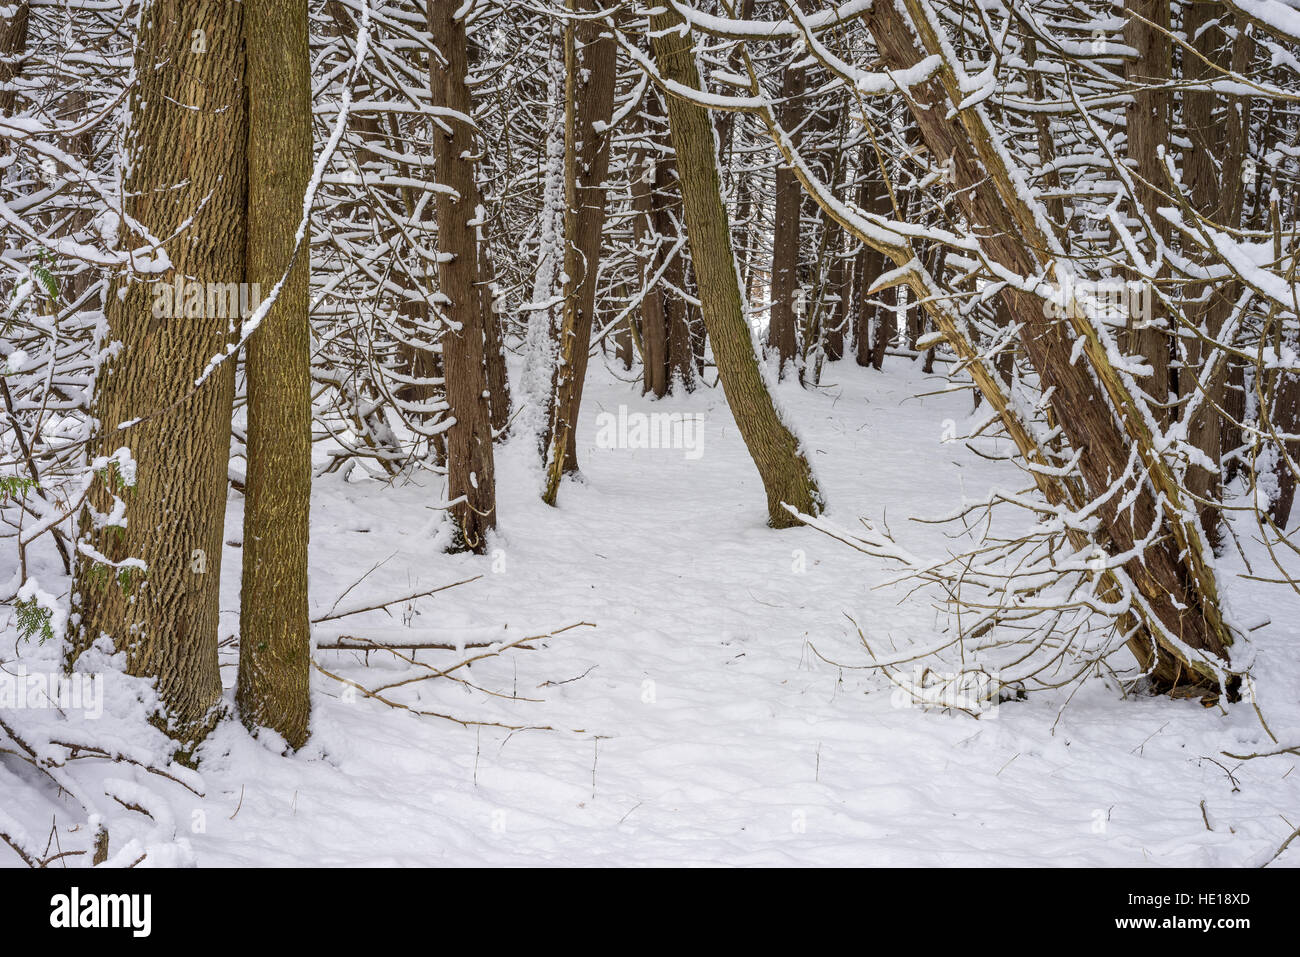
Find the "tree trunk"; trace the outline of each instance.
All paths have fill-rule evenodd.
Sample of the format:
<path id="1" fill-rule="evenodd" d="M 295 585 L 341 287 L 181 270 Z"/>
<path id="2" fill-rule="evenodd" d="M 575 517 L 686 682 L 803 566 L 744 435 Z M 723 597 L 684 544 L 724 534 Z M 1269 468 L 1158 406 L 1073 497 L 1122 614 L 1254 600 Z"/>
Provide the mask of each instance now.
<path id="1" fill-rule="evenodd" d="M 26 53 L 29 27 L 29 0 L 20 0 L 12 14 L 0 21 L 0 116 L 12 116 L 17 99 L 16 91 L 8 87 L 21 75 L 22 60 Z M 4 156 L 9 150 L 8 141 L 0 141 L 0 156 Z"/>
<path id="2" fill-rule="evenodd" d="M 128 446 L 135 463 L 134 483 L 115 466 L 102 467 L 81 525 L 82 542 L 73 576 L 74 656 L 105 634 L 126 654 L 129 673 L 155 678 L 162 706 L 158 719 L 180 743 L 182 761 L 217 720 L 222 693 L 217 654 L 220 574 L 235 363 L 229 359 L 195 391 L 194 384 L 214 355 L 225 352 L 232 320 L 207 307 L 176 319 L 155 305 L 165 282 L 238 283 L 245 275 L 247 144 L 242 23 L 243 5 L 211 0 L 153 0 L 145 3 L 135 50 L 136 86 L 130 97 L 129 163 L 124 192 L 127 213 L 164 238 L 185 227 L 167 246 L 173 268 L 151 282 L 131 273 L 116 278 L 105 298 L 109 341 L 121 344 L 97 377 L 92 412 L 100 431 L 90 450 L 98 458 Z M 110 526 L 95 520 L 112 511 L 114 497 L 122 500 L 122 520 Z M 122 563 L 130 558 L 146 563 L 143 574 Z M 119 431 L 120 424 L 139 419 L 138 423 Z"/>
<path id="3" fill-rule="evenodd" d="M 1191 147 L 1184 162 L 1184 177 L 1193 207 L 1224 229 L 1239 227 L 1243 194 L 1242 165 L 1246 143 L 1245 115 L 1248 108 L 1239 97 L 1226 98 L 1213 90 L 1191 86 L 1184 92 L 1184 120 Z M 1235 41 L 1229 40 L 1221 26 L 1210 26 L 1218 17 L 1234 20 L 1221 3 L 1196 0 L 1185 5 L 1184 30 L 1195 49 L 1208 63 L 1191 54 L 1183 54 L 1185 80 L 1208 84 L 1222 75 L 1209 64 L 1246 71 L 1249 61 L 1251 40 L 1243 28 Z M 1219 411 L 1227 397 L 1228 361 L 1222 361 L 1218 367 L 1187 427 L 1188 438 L 1213 464 L 1212 470 L 1190 463 L 1186 478 L 1188 490 L 1200 498 L 1215 502 L 1222 498 L 1221 463 L 1224 422 Z M 1189 285 L 1186 313 L 1190 325 L 1212 340 L 1220 335 L 1239 295 L 1240 284 L 1234 281 Z M 1198 337 L 1185 337 L 1187 359 L 1185 373 L 1179 375 L 1179 396 L 1190 401 L 1197 397 L 1199 375 L 1210 348 Z M 1220 508 L 1200 503 L 1200 517 L 1208 538 L 1217 545 L 1220 537 Z"/>
<path id="4" fill-rule="evenodd" d="M 557 365 L 549 429 L 548 477 L 543 499 L 554 506 L 561 476 L 578 471 L 576 452 L 576 429 L 588 361 L 606 209 L 605 181 L 608 171 L 612 134 L 606 129 L 612 117 L 616 74 L 616 43 L 596 19 L 585 19 L 570 27 L 573 33 L 569 74 L 569 96 L 573 118 L 565 149 L 573 165 L 573 201 L 576 206 L 566 217 L 565 249 L 572 251 L 567 272 L 565 320 L 561 332 L 561 360 Z M 570 11 L 589 12 L 596 9 L 593 0 L 570 0 Z"/>
<path id="5" fill-rule="evenodd" d="M 1136 450 L 1144 467 L 1123 481 L 1121 490 L 1101 504 L 1098 513 L 1114 554 L 1124 554 L 1159 521 L 1168 534 L 1123 565 L 1154 616 L 1145 632 L 1130 640 L 1130 646 L 1160 691 L 1183 684 L 1213 684 L 1213 678 L 1205 665 L 1192 662 L 1159 630 L 1164 629 L 1182 644 L 1226 661 L 1231 637 L 1219 614 L 1216 583 L 1203 555 L 1199 538 L 1168 505 L 1159 519 L 1152 486 L 1177 510 L 1183 498 L 1103 348 L 1077 313 L 1071 312 L 1065 322 L 1047 318 L 1039 297 L 1009 289 L 1000 294 L 1011 318 L 1021 326 L 1021 339 L 1061 426 L 1078 456 L 1078 468 L 1089 495 L 1099 500 L 1127 469 L 1131 448 Z M 936 163 L 951 164 L 957 197 L 986 255 L 1021 276 L 1033 276 L 1048 257 L 1050 239 L 1042 234 L 1031 209 L 1020 196 L 998 154 L 982 110 L 954 111 L 952 98 L 961 96 L 955 75 L 945 66 L 936 81 L 912 87 L 908 103 Z M 909 13 L 892 4 L 876 4 L 864 18 L 889 69 L 900 71 L 916 65 L 928 53 L 939 54 L 940 40 L 917 0 L 900 0 Z M 1073 361 L 1075 336 L 1082 337 L 1087 363 Z"/>
<path id="6" fill-rule="evenodd" d="M 864 242 L 854 258 L 852 305 L 854 320 L 855 360 L 859 366 L 871 366 L 879 370 L 883 361 L 885 345 L 893 335 L 892 325 L 887 331 L 884 327 L 887 321 L 892 323 L 893 314 L 890 310 L 872 305 L 868 302 L 870 287 L 888 268 L 888 260 L 880 251 Z M 892 208 L 882 172 L 879 168 L 877 156 L 869 144 L 862 148 L 862 158 L 858 175 L 864 179 L 858 187 L 857 204 L 863 210 L 881 215 L 891 215 Z"/>
<path id="7" fill-rule="evenodd" d="M 252 731 L 265 726 L 279 733 L 293 750 L 302 747 L 308 738 L 310 714 L 310 626 L 308 598 L 308 548 L 311 484 L 311 336 L 309 318 L 310 251 L 306 237 L 295 257 L 295 239 L 312 170 L 311 92 L 307 1 L 303 0 L 244 0 L 248 95 L 248 201 L 247 278 L 268 296 L 293 265 L 270 310 L 248 341 L 245 368 L 248 401 L 247 460 L 237 702 L 243 723 Z"/>
<path id="8" fill-rule="evenodd" d="M 1173 227 L 1156 210 L 1167 203 L 1160 195 L 1167 179 L 1159 149 L 1170 144 L 1172 93 L 1161 86 L 1172 78 L 1172 43 L 1166 31 L 1170 28 L 1170 0 L 1125 0 L 1124 42 L 1138 51 L 1138 58 L 1125 63 L 1126 80 L 1135 88 L 1126 110 L 1127 155 L 1134 167 L 1136 199 L 1157 234 L 1149 240 L 1153 247 L 1156 240 L 1169 243 Z M 1153 303 L 1151 316 L 1129 316 L 1128 352 L 1141 357 L 1152 368 L 1145 389 L 1155 404 L 1152 412 L 1163 427 L 1171 421 L 1170 321 L 1153 294 L 1148 300 Z"/>
<path id="9" fill-rule="evenodd" d="M 1279 456 L 1285 455 L 1290 461 L 1283 459 L 1277 464 L 1278 495 L 1270 510 L 1270 515 L 1277 527 L 1283 532 L 1287 530 L 1296 495 L 1297 479 L 1297 469 L 1300 465 L 1300 439 L 1291 439 L 1279 444 Z M 1280 434 L 1300 435 L 1300 375 L 1287 372 L 1281 373 L 1274 400 L 1272 415 L 1274 427 Z M 1293 339 L 1292 348 L 1297 344 Z"/>
<path id="10" fill-rule="evenodd" d="M 481 235 L 479 245 L 480 279 L 480 307 L 484 320 L 484 341 L 487 385 L 489 393 L 490 423 L 499 440 L 503 437 L 510 420 L 511 397 L 506 363 L 502 321 L 493 280 L 495 274 L 487 238 Z"/>
<path id="11" fill-rule="evenodd" d="M 664 307 L 664 298 L 655 279 L 664 253 L 657 247 L 654 189 L 659 161 L 649 144 L 651 132 L 647 123 L 641 118 L 640 127 L 648 143 L 633 154 L 631 185 L 635 245 L 644 252 L 641 270 L 643 281 L 641 308 L 643 355 L 643 391 L 660 398 L 667 394 L 669 385 L 667 316 Z M 656 94 L 652 90 L 647 97 L 652 100 Z"/>
<path id="12" fill-rule="evenodd" d="M 480 308 L 483 319 L 485 370 L 489 395 L 490 423 L 498 441 L 503 439 L 510 422 L 511 398 L 505 352 L 503 328 L 494 280 L 496 276 L 486 229 L 486 223 L 477 224 Z M 471 44 L 468 50 L 469 72 L 475 72 L 484 58 L 484 51 L 480 44 Z"/>
<path id="13" fill-rule="evenodd" d="M 831 260 L 828 269 L 826 297 L 829 301 L 822 304 L 825 326 L 823 341 L 825 359 L 837 361 L 843 358 L 845 347 L 849 290 L 846 273 L 847 258 L 843 248 L 844 240 L 843 230 L 829 218 L 823 226 L 832 235 L 827 248 Z"/>
<path id="14" fill-rule="evenodd" d="M 464 22 L 454 16 L 454 4 L 447 2 L 428 3 L 428 26 L 438 53 L 431 56 L 431 100 L 434 107 L 449 111 L 439 118 L 446 128 L 434 131 L 434 169 L 438 184 L 452 190 L 437 192 L 436 206 L 442 322 L 441 341 L 449 414 L 454 421 L 447 431 L 447 464 L 450 511 L 455 528 L 450 550 L 484 553 L 487 533 L 496 525 L 493 443 L 485 366 L 484 315 L 477 285 L 480 281 L 476 224 L 481 207 L 474 171 L 474 132 L 470 92 L 467 83 L 467 40 Z"/>
<path id="15" fill-rule="evenodd" d="M 775 350 L 779 362 L 780 376 L 784 379 L 787 364 L 794 361 L 798 350 L 796 304 L 801 254 L 801 224 L 804 195 L 794 171 L 783 161 L 778 161 L 775 173 L 775 192 L 769 323 L 767 343 L 769 349 Z M 780 94 L 782 98 L 782 126 L 789 131 L 799 125 L 803 108 L 804 75 L 802 70 L 785 69 Z M 793 130 L 790 135 L 793 146 L 797 149 L 800 138 Z"/>
<path id="16" fill-rule="evenodd" d="M 726 209 L 722 198 L 713 131 L 707 109 L 672 95 L 667 96 L 671 137 L 680 174 L 687 234 L 701 295 L 703 318 L 712 342 L 720 379 L 739 428 L 762 479 L 767 495 L 769 525 L 780 528 L 797 525 L 800 521 L 786 510 L 785 505 L 807 514 L 819 513 L 823 504 L 811 471 L 797 440 L 783 424 L 761 374 L 746 320 Z M 663 77 L 695 91 L 701 89 L 692 36 L 681 17 L 671 8 L 661 8 L 650 18 L 652 52 Z"/>

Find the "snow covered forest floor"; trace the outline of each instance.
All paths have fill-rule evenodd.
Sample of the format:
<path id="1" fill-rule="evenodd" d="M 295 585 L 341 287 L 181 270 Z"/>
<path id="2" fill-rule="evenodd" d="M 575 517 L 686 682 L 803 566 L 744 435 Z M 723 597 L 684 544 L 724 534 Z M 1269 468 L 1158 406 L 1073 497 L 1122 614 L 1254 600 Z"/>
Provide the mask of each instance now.
<path id="1" fill-rule="evenodd" d="M 584 482 L 565 484 L 557 510 L 540 502 L 534 458 L 515 441 L 498 454 L 499 535 L 488 556 L 441 553 L 438 480 L 323 476 L 314 487 L 310 577 L 314 617 L 480 576 L 470 583 L 384 610 L 319 623 L 318 644 L 346 635 L 382 641 L 512 640 L 590 622 L 453 673 L 383 691 L 387 701 L 465 720 L 526 727 L 467 726 L 390 707 L 320 673 L 314 676 L 312 739 L 302 752 L 285 757 L 229 719 L 202 747 L 201 773 L 175 770 L 197 793 L 126 763 L 107 765 L 107 792 L 152 814 L 107 809 L 114 854 L 209 866 L 594 864 L 1262 866 L 1300 822 L 1300 780 L 1293 755 L 1243 761 L 1225 756 L 1271 750 L 1272 743 L 1250 703 L 1205 709 L 1197 701 L 1123 697 L 1114 682 L 1090 679 L 1077 693 L 1039 694 L 981 717 L 912 707 L 872 670 L 857 628 L 878 647 L 925 647 L 949 624 L 933 590 L 891 584 L 897 571 L 808 527 L 778 532 L 765 527 L 764 494 L 719 388 L 653 402 L 602 368 L 593 368 L 578 438 Z M 801 433 L 827 498 L 829 521 L 844 527 L 882 516 L 915 553 L 943 554 L 951 528 L 907 520 L 950 513 L 962 498 L 1021 481 L 1012 464 L 991 462 L 944 438 L 972 414 L 969 392 L 928 396 L 944 384 L 904 359 L 889 359 L 883 375 L 843 361 L 827 367 L 820 391 L 782 384 L 776 393 Z M 1221 569 L 1230 606 L 1272 621 L 1255 633 L 1257 700 L 1272 732 L 1285 742 L 1300 737 L 1300 635 L 1293 593 L 1243 578 L 1235 550 Z M 596 416 L 624 405 L 632 412 L 703 412 L 703 450 L 598 448 Z M 381 652 L 317 650 L 316 662 L 331 673 L 370 689 L 431 674 Z M 223 636 L 237 629 L 242 498 L 231 493 L 223 571 Z M 35 836 L 52 830 L 47 808 L 26 802 L 0 809 L 0 819 Z M 225 686 L 234 687 L 236 649 L 227 641 L 222 655 Z M 466 655 L 428 650 L 418 659 L 443 668 Z M 10 668 L 16 645 L 12 620 L 0 646 Z M 54 664 L 54 649 L 28 645 L 21 654 Z M 23 768 L 0 757 L 0 784 Z M 1300 865 L 1295 843 L 1273 865 Z M 1252 559 L 1252 527 L 1241 527 L 1239 541 Z M 0 846 L 0 867 L 22 863 Z M 126 744 L 142 760 L 149 743 Z"/>

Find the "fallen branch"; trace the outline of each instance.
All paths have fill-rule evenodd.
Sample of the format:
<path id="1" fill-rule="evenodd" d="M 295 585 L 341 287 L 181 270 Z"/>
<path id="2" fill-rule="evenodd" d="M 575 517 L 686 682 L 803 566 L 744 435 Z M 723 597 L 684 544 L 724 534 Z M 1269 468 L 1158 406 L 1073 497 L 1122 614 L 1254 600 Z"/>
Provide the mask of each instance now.
<path id="1" fill-rule="evenodd" d="M 325 621 L 334 620 L 371 611 L 381 610 L 395 604 L 428 596 L 481 579 L 482 574 L 471 578 L 426 590 L 389 599 L 381 602 L 359 607 L 346 608 L 341 611 L 335 611 L 333 606 L 326 614 L 312 619 L 312 624 L 318 624 Z"/>

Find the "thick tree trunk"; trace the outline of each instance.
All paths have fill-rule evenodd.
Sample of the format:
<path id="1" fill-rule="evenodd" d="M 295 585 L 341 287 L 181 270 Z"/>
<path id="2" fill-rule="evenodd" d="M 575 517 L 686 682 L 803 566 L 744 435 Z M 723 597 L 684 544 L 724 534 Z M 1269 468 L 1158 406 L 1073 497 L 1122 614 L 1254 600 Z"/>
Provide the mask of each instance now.
<path id="1" fill-rule="evenodd" d="M 245 274 L 247 124 L 245 110 L 242 5 L 213 0 L 153 0 L 145 3 L 135 50 L 136 86 L 130 97 L 129 163 L 124 192 L 127 212 L 159 237 L 179 236 L 166 245 L 173 269 L 148 281 L 131 274 L 116 278 L 106 297 L 107 340 L 121 344 L 97 377 L 92 412 L 100 427 L 91 455 L 108 456 L 127 446 L 135 462 L 134 484 L 115 467 L 102 468 L 82 523 L 82 543 L 73 577 L 74 655 L 105 634 L 126 654 L 129 673 L 155 678 L 162 706 L 159 719 L 182 744 L 182 760 L 217 718 L 222 689 L 217 660 L 219 590 L 234 375 L 234 362 L 229 360 L 195 391 L 194 384 L 212 357 L 225 351 L 233 320 L 206 306 L 195 316 L 155 307 L 164 282 L 239 283 Z M 95 519 L 112 511 L 114 496 L 121 500 L 123 521 L 108 527 Z M 116 563 L 130 559 L 145 562 L 144 573 Z M 139 419 L 138 423 L 118 432 L 118 425 Z"/>
<path id="2" fill-rule="evenodd" d="M 247 278 L 268 296 L 293 265 L 271 308 L 247 344 L 245 367 L 248 404 L 247 461 L 237 703 L 243 723 L 251 730 L 264 727 L 277 731 L 294 750 L 307 742 L 310 717 L 310 626 L 308 599 L 308 546 L 311 485 L 311 337 L 309 319 L 310 252 L 306 238 L 295 256 L 296 233 L 312 168 L 311 91 L 307 0 L 244 0 L 248 95 L 248 205 Z"/>
<path id="3" fill-rule="evenodd" d="M 764 484 L 767 495 L 769 525 L 783 528 L 799 524 L 784 506 L 809 514 L 819 513 L 823 504 L 809 465 L 796 439 L 782 422 L 761 374 L 745 316 L 726 209 L 722 199 L 713 129 L 706 109 L 670 94 L 668 104 L 671 137 L 680 174 L 687 234 L 700 289 L 703 315 L 728 403 Z M 663 77 L 690 89 L 700 90 L 692 36 L 681 17 L 671 8 L 661 8 L 650 18 L 652 54 Z"/>
<path id="4" fill-rule="evenodd" d="M 438 53 L 431 57 L 431 100 L 434 107 L 448 111 L 439 118 L 446 128 L 434 132 L 435 175 L 440 186 L 450 187 L 451 192 L 439 191 L 436 200 L 442 321 L 441 341 L 449 415 L 455 420 L 446 432 L 448 485 L 451 517 L 455 527 L 451 550 L 486 551 L 486 535 L 496 525 L 493 441 L 485 365 L 485 320 L 477 283 L 481 282 L 475 221 L 481 209 L 474 171 L 475 148 L 471 98 L 467 83 L 467 40 L 464 22 L 456 18 L 453 2 L 428 3 L 428 25 Z"/>

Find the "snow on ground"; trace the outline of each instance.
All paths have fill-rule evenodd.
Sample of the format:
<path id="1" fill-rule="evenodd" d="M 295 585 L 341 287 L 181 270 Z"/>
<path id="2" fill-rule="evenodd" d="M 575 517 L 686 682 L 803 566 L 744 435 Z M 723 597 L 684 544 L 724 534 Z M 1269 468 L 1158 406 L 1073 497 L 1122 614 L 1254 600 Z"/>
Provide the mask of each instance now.
<path id="1" fill-rule="evenodd" d="M 493 696 L 446 679 L 409 684 L 384 694 L 414 708 L 475 720 L 555 729 L 518 731 L 461 725 L 388 708 L 317 674 L 312 742 L 303 753 L 285 758 L 228 721 L 203 749 L 203 799 L 175 789 L 171 810 L 188 857 L 201 865 L 731 864 L 736 865 L 1260 865 L 1300 822 L 1300 779 L 1291 756 L 1238 763 L 1220 752 L 1267 750 L 1271 742 L 1250 706 L 1204 709 L 1196 701 L 1124 700 L 1099 680 L 1086 685 L 1062 711 L 1064 695 L 1008 704 L 982 719 L 903 707 L 881 676 L 829 664 L 861 665 L 867 660 L 850 615 L 872 641 L 924 645 L 945 625 L 930 595 L 887 586 L 892 569 L 810 529 L 767 529 L 762 489 L 719 388 L 654 403 L 601 369 L 593 369 L 577 444 L 585 481 L 564 484 L 556 510 L 543 505 L 527 451 L 512 443 L 498 457 L 500 535 L 490 556 L 444 555 L 437 550 L 439 482 L 431 477 L 392 483 L 330 475 L 316 485 L 311 588 L 320 614 L 369 569 L 380 564 L 343 602 L 353 605 L 481 575 L 480 580 L 404 606 L 333 622 L 317 636 L 427 637 L 458 629 L 478 641 L 489 627 L 516 638 L 590 621 L 533 649 L 483 661 L 458 674 Z M 916 397 L 943 384 L 900 359 L 881 375 L 845 362 L 828 366 L 820 392 L 782 385 L 780 398 L 798 424 L 837 524 L 885 515 L 913 549 L 944 547 L 944 529 L 905 518 L 946 513 L 962 498 L 1014 480 L 1013 472 L 943 440 L 946 421 L 970 415 L 969 393 Z M 1291 744 L 1300 738 L 1300 651 L 1295 596 L 1275 586 L 1236 582 L 1237 604 L 1272 608 L 1272 624 L 1258 633 L 1261 705 L 1275 735 Z M 596 416 L 628 410 L 705 413 L 703 454 L 596 447 Z M 322 667 L 372 688 L 415 674 L 382 652 L 319 651 Z M 225 555 L 224 634 L 236 628 L 239 547 Z M 240 538 L 240 497 L 232 494 L 227 539 Z M 455 652 L 431 652 L 423 660 L 446 665 L 461 659 Z M 227 649 L 222 673 L 233 687 L 236 658 Z M 1276 864 L 1300 864 L 1295 844 Z"/>

